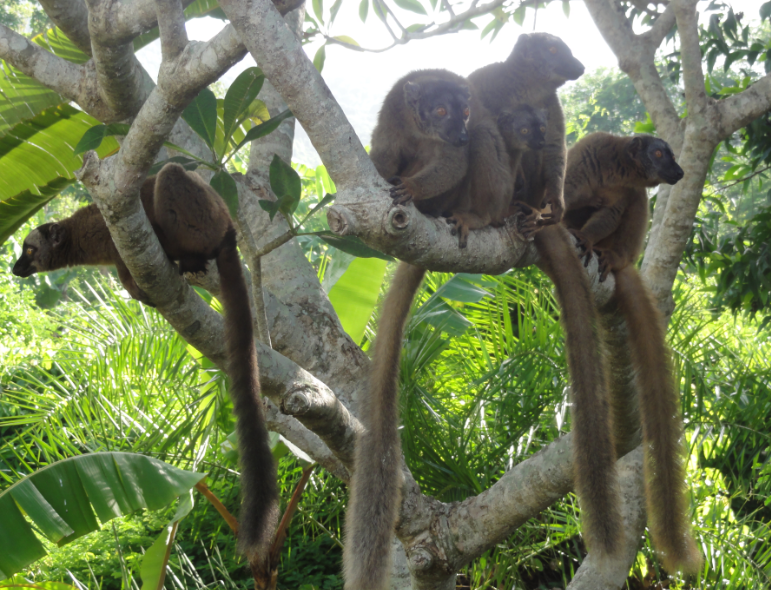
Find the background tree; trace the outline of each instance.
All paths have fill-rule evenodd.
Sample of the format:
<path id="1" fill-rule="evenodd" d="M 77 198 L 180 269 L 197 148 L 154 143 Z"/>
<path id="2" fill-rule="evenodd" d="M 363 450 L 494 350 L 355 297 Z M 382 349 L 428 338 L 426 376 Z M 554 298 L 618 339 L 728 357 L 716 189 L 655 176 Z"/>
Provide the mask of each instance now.
<path id="1" fill-rule="evenodd" d="M 199 93 L 249 51 L 270 80 L 260 97 L 272 116 L 283 111 L 283 99 L 307 131 L 336 186 L 336 202 L 328 211 L 330 229 L 340 235 L 356 236 L 380 250 L 437 271 L 501 272 L 533 262 L 534 251 L 520 240 L 513 225 L 476 234 L 462 258 L 445 226 L 416 214 L 412 207 L 397 217 L 389 212 L 391 202 L 356 136 L 297 40 L 303 8 L 287 16 L 288 27 L 268 1 L 223 0 L 218 8 L 200 1 L 187 6 L 187 16 L 221 10 L 231 23 L 207 43 L 187 43 L 182 6 L 173 0 L 139 0 L 127 5 L 98 0 L 41 1 L 58 31 L 32 42 L 6 27 L 0 28 L 0 55 L 5 61 L 3 118 L 5 145 L 0 228 L 7 237 L 73 179 L 72 145 L 94 124 L 132 120 L 119 151 L 104 161 L 89 155 L 78 175 L 103 212 L 120 253 L 143 289 L 158 303 L 158 311 L 185 340 L 218 366 L 224 359 L 221 317 L 177 276 L 137 206 L 137 188 L 166 140 L 197 158 L 216 163 L 213 136 L 208 144 L 178 117 Z M 554 439 L 564 425 L 563 375 L 556 360 L 554 310 L 542 295 L 549 285 L 537 283 L 539 298 L 522 295 L 534 289 L 519 272 L 491 282 L 463 276 L 428 284 L 423 306 L 432 312 L 410 332 L 404 387 L 421 395 L 405 397 L 414 437 L 404 442 L 413 477 L 408 477 L 398 537 L 401 542 L 395 585 L 407 586 L 406 565 L 413 588 L 450 588 L 457 570 L 516 534 L 515 547 L 536 547 L 544 561 L 522 555 L 514 564 L 554 563 L 549 556 L 566 556 L 554 570 L 573 587 L 618 587 L 627 576 L 638 552 L 634 534 L 621 559 L 600 569 L 590 554 L 572 576 L 581 549 L 571 546 L 575 520 L 565 518 L 555 543 L 538 527 L 515 533 L 525 521 L 562 499 L 571 487 L 569 436 Z M 310 455 L 332 476 L 347 480 L 357 422 L 351 411 L 366 379 L 365 327 L 376 298 L 366 294 L 355 314 L 336 313 L 333 292 L 328 298 L 304 252 L 323 266 L 336 263 L 313 238 L 298 234 L 291 191 L 274 195 L 269 169 L 275 155 L 290 161 L 292 126 L 287 120 L 276 132 L 252 144 L 245 175 L 233 174 L 244 257 L 251 269 L 256 303 L 264 299 L 267 321 L 259 351 L 264 391 L 275 404 L 268 407 L 270 427 Z M 696 215 L 714 148 L 771 108 L 771 77 L 752 68 L 769 59 L 768 41 L 731 61 L 747 61 L 749 77 L 718 102 L 707 93 L 702 46 L 707 33 L 698 26 L 695 1 L 677 0 L 642 10 L 601 0 L 586 3 L 659 132 L 674 148 L 687 175 L 672 191 L 659 191 L 643 269 L 646 278 L 664 303 L 668 302 Z M 672 332 L 692 354 L 680 366 L 685 408 L 701 403 L 718 382 L 757 393 L 768 369 L 762 349 L 718 359 L 698 315 L 677 311 Z M 371 6 L 399 43 L 470 26 L 476 16 L 494 15 L 482 33 L 495 34 L 508 20 L 520 21 L 529 4 L 471 3 L 462 11 L 442 2 L 431 7 L 438 23 L 402 28 L 390 3 L 378 0 Z M 729 453 L 742 455 L 741 467 L 764 468 L 762 416 L 768 396 L 764 389 L 748 415 L 743 408 L 709 406 L 716 422 L 731 414 L 741 426 L 752 415 L 757 436 L 733 437 Z M 14 475 L 50 458 L 36 449 L 48 449 L 46 424 L 40 419 L 3 450 L 20 448 L 7 464 Z M 620 460 L 629 530 L 643 532 L 640 449 Z M 656 66 L 656 50 L 673 34 L 686 103 L 674 101 Z M 164 58 L 156 88 L 149 83 L 134 55 L 136 48 L 159 34 Z M 362 294 L 363 276 L 377 286 L 384 273 L 382 260 L 357 265 L 348 293 Z M 730 570 L 762 581 L 769 557 L 753 545 L 745 552 L 754 565 Z M 707 554 L 738 541 L 733 530 L 716 526 L 704 546 Z M 100 437 L 90 432 L 76 445 L 59 433 L 63 453 L 87 452 Z M 476 572 L 490 584 L 524 576 L 481 564 Z M 761 539 L 768 516 L 748 511 L 741 517 Z M 702 468 L 715 454 L 701 431 L 690 433 L 700 443 Z M 314 181 L 316 203 L 332 185 L 321 172 Z M 725 579 L 719 566 L 708 560 L 703 580 Z M 262 200 L 288 204 L 272 222 Z M 537 420 L 545 409 L 557 414 L 557 432 Z M 699 508 L 721 515 L 728 508 L 717 502 L 699 502 Z M 465 473 L 448 488 L 436 473 Z M 107 139 L 98 148 L 103 158 L 118 148 Z M 325 35 L 321 22 L 310 22 L 308 36 Z M 185 452 L 203 448 L 183 435 Z M 487 370 L 470 372 L 468 354 Z M 468 396 L 467 375 L 479 376 Z M 688 295 L 674 292 L 687 310 Z M 635 18 L 645 33 L 631 32 Z M 443 362 L 437 374 L 427 362 Z M 703 335 L 700 357 L 693 348 Z M 351 43 L 326 36 L 328 43 Z M 418 4 L 401 1 L 419 13 Z"/>

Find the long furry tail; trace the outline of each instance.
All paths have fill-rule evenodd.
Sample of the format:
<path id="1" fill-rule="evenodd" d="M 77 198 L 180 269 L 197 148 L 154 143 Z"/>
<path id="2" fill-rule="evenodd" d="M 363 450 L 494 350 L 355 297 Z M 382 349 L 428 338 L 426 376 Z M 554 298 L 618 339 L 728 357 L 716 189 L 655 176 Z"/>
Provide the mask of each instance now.
<path id="1" fill-rule="evenodd" d="M 402 480 L 401 467 L 401 448 L 398 430 L 398 377 L 404 326 L 413 300 L 425 273 L 423 269 L 404 263 L 400 263 L 383 305 L 379 327 L 374 346 L 374 355 L 367 395 L 359 401 L 358 415 L 365 429 L 356 441 L 355 468 L 351 484 L 349 505 L 347 510 L 343 564 L 346 590 L 383 590 L 389 587 L 391 562 L 391 539 L 398 515 Z"/>
<path id="2" fill-rule="evenodd" d="M 270 544 L 277 525 L 278 512 L 277 471 L 270 448 L 262 407 L 256 351 L 253 335 L 252 322 L 248 293 L 236 248 L 235 230 L 231 227 L 226 234 L 217 257 L 217 262 L 221 280 L 221 298 L 225 312 L 226 339 L 228 356 L 228 374 L 230 378 L 230 392 L 236 417 L 241 474 L 242 500 L 238 538 L 238 550 L 251 559 L 255 557 L 263 558 Z"/>
<path id="3" fill-rule="evenodd" d="M 701 557 L 691 533 L 688 517 L 688 503 L 686 486 L 679 399 L 674 382 L 671 360 L 666 348 L 662 318 L 638 271 L 630 266 L 615 272 L 616 296 L 619 307 L 626 321 L 633 365 L 635 369 L 639 395 L 645 457 L 646 498 L 650 529 L 654 544 L 668 571 L 682 570 L 691 573 L 698 571 L 701 564 Z"/>
<path id="4" fill-rule="evenodd" d="M 616 474 L 616 459 L 613 437 L 607 378 L 597 316 L 587 276 L 565 229 L 557 225 L 545 227 L 535 235 L 535 243 L 541 258 L 540 265 L 554 283 L 558 300 L 562 309 L 562 318 L 566 334 L 567 357 L 572 382 L 573 416 L 574 485 L 581 502 L 584 533 L 590 549 L 604 555 L 612 555 L 620 548 L 624 533 L 619 503 L 620 497 Z"/>

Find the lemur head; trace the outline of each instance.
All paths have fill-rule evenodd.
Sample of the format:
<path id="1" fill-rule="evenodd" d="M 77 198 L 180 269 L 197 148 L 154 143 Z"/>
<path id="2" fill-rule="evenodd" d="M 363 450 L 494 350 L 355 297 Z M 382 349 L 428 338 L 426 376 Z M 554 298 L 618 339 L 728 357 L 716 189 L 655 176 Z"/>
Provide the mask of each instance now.
<path id="1" fill-rule="evenodd" d="M 503 111 L 498 117 L 498 126 L 509 150 L 538 150 L 544 147 L 547 121 L 547 112 L 543 109 L 537 109 L 527 105 L 522 105 L 513 109 Z"/>
<path id="2" fill-rule="evenodd" d="M 676 162 L 672 149 L 666 141 L 649 135 L 638 135 L 633 138 L 627 149 L 628 154 L 643 169 L 650 186 L 656 186 L 663 182 L 672 185 L 677 183 L 684 175 L 684 171 Z"/>
<path id="3" fill-rule="evenodd" d="M 406 82 L 404 86 L 404 94 L 405 102 L 414 112 L 416 123 L 421 131 L 427 135 L 438 138 L 456 147 L 465 146 L 470 141 L 466 125 L 470 114 L 469 106 L 470 92 L 468 86 L 451 81 L 450 80 L 422 80 L 418 82 Z"/>
<path id="4" fill-rule="evenodd" d="M 24 240 L 21 255 L 14 265 L 12 271 L 14 275 L 25 278 L 37 272 L 49 270 L 53 270 L 54 258 L 66 238 L 66 229 L 58 223 L 46 223 L 32 230 Z"/>
<path id="5" fill-rule="evenodd" d="M 529 66 L 537 76 L 554 83 L 556 87 L 561 86 L 565 81 L 578 79 L 584 72 L 584 65 L 572 55 L 570 48 L 558 37 L 547 33 L 531 33 L 521 35 L 507 61 Z"/>

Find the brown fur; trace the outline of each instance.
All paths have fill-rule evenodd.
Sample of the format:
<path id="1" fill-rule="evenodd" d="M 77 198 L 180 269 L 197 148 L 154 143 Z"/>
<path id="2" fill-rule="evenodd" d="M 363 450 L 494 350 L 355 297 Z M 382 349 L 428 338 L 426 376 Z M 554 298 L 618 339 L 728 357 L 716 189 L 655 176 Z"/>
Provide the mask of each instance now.
<path id="1" fill-rule="evenodd" d="M 391 192 L 395 203 L 400 204 L 413 200 L 420 211 L 430 215 L 453 214 L 447 221 L 455 224 L 460 247 L 465 247 L 469 230 L 501 222 L 508 208 L 513 187 L 505 144 L 494 119 L 471 96 L 468 132 L 459 125 L 460 115 L 469 104 L 468 86 L 463 78 L 442 70 L 426 70 L 411 73 L 399 80 L 387 95 L 373 134 L 371 157 L 379 173 L 395 185 Z M 413 299 L 425 274 L 425 270 L 401 262 L 385 300 L 375 346 L 369 392 L 360 402 L 359 415 L 365 430 L 357 441 L 355 466 L 346 521 L 346 540 L 343 560 L 347 590 L 380 590 L 388 587 L 391 560 L 390 555 L 391 539 L 398 515 L 402 479 L 400 470 L 401 454 L 398 430 L 398 374 L 403 328 Z M 435 117 L 437 106 L 447 109 L 447 117 Z"/>
<path id="2" fill-rule="evenodd" d="M 489 225 L 497 227 L 502 225 L 505 218 L 523 209 L 519 203 L 512 209 L 513 182 L 523 155 L 531 150 L 540 150 L 544 144 L 546 125 L 546 113 L 525 104 L 503 112 L 496 120 L 484 110 L 482 122 L 475 122 L 472 115 L 469 171 L 461 184 L 455 188 L 456 194 L 450 199 L 455 205 L 448 223 L 456 224 L 460 238 L 460 248 L 465 247 L 469 230 L 483 228 Z M 519 228 L 524 232 L 535 232 L 535 225 L 525 223 Z M 473 97 L 475 91 L 472 86 L 472 101 L 473 108 L 483 108 Z"/>
<path id="3" fill-rule="evenodd" d="M 389 587 L 391 563 L 391 540 L 401 500 L 401 448 L 398 430 L 398 380 L 403 331 L 413 298 L 422 281 L 425 270 L 403 262 L 398 265 L 396 273 L 383 305 L 374 351 L 368 393 L 359 400 L 358 414 L 364 429 L 356 441 L 355 470 L 350 489 L 350 499 L 346 517 L 346 529 L 343 561 L 346 590 L 383 590 Z"/>
<path id="4" fill-rule="evenodd" d="M 239 441 L 243 501 L 239 534 L 239 548 L 252 559 L 267 548 L 274 532 L 277 519 L 276 469 L 268 442 L 260 395 L 258 370 L 248 295 L 236 248 L 235 231 L 226 206 L 218 194 L 196 174 L 187 172 L 178 164 L 167 164 L 156 177 L 147 178 L 141 189 L 140 195 L 144 209 L 166 253 L 179 262 L 180 272 L 206 270 L 206 261 L 216 257 L 221 280 L 221 297 L 225 312 L 226 342 L 228 354 L 228 374 L 231 380 L 230 393 L 234 403 Z M 119 255 L 98 208 L 93 203 L 58 223 L 45 224 L 32 231 L 24 242 L 22 255 L 16 263 L 13 272 L 20 276 L 72 266 L 95 264 L 115 264 L 121 281 L 132 297 L 148 303 L 147 295 L 137 286 Z"/>
<path id="5" fill-rule="evenodd" d="M 613 555 L 620 548 L 623 535 L 616 470 L 616 457 L 613 440 L 607 378 L 599 333 L 599 325 L 587 275 L 575 254 L 575 250 L 565 229 L 559 226 L 546 226 L 534 235 L 534 241 L 540 255 L 539 267 L 554 281 L 557 298 L 562 310 L 562 321 L 565 330 L 568 366 L 571 378 L 573 429 L 574 477 L 575 490 L 581 502 L 584 533 L 590 549 L 604 555 Z"/>
<path id="6" fill-rule="evenodd" d="M 451 203 L 433 198 L 444 194 L 461 182 L 468 168 L 468 147 L 469 137 L 463 110 L 469 106 L 469 89 L 465 79 L 448 71 L 436 69 L 414 71 L 401 78 L 387 94 L 378 117 L 378 123 L 373 131 L 370 157 L 380 175 L 396 186 L 390 191 L 396 205 L 413 201 L 421 212 L 432 215 L 441 215 Z M 435 106 L 441 106 L 448 111 L 445 117 L 435 116 Z"/>
<path id="7" fill-rule="evenodd" d="M 469 81 L 477 91 L 479 100 L 495 116 L 500 116 L 505 110 L 524 105 L 547 110 L 546 139 L 543 149 L 525 154 L 522 159 L 522 167 L 525 172 L 526 187 L 524 200 L 532 207 L 541 208 L 547 206 L 551 208 L 550 214 L 543 217 L 546 223 L 559 223 L 563 207 L 562 189 L 565 163 L 565 143 L 564 118 L 556 90 L 568 80 L 577 79 L 584 71 L 583 65 L 573 57 L 568 47 L 557 37 L 544 33 L 534 33 L 520 36 L 511 54 L 505 62 L 494 63 L 474 71 L 468 76 Z"/>
<path id="8" fill-rule="evenodd" d="M 603 133 L 595 133 L 579 141 L 569 152 L 565 186 L 566 224 L 585 247 L 587 260 L 595 252 L 600 260 L 602 278 L 612 271 L 616 280 L 615 303 L 626 321 L 629 354 L 635 371 L 645 455 L 646 498 L 652 539 L 667 569 L 697 572 L 702 561 L 690 530 L 682 441 L 682 425 L 679 416 L 679 403 L 670 357 L 666 350 L 663 319 L 634 264 L 641 252 L 648 223 L 648 206 L 645 188 L 666 182 L 674 185 L 683 175 L 665 141 L 648 136 L 618 137 Z M 624 403 L 616 402 L 613 408 L 624 408 Z M 612 391 L 626 389 L 622 383 Z M 634 438 L 635 427 L 626 438 Z M 621 415 L 618 419 L 628 421 L 629 416 Z"/>
<path id="9" fill-rule="evenodd" d="M 546 226 L 533 236 L 540 258 L 540 266 L 554 282 L 565 328 L 568 362 L 572 381 L 576 491 L 582 502 L 585 534 L 590 548 L 605 554 L 613 554 L 620 547 L 623 531 L 620 513 L 606 374 L 598 327 L 598 320 L 587 277 L 575 255 L 570 239 L 564 229 L 547 227 L 560 220 L 564 206 L 562 193 L 565 163 L 565 139 L 564 118 L 556 91 L 566 80 L 578 78 L 583 72 L 583 67 L 559 38 L 541 32 L 521 36 L 507 61 L 482 67 L 470 75 L 469 80 L 480 93 L 479 98 L 493 114 L 501 115 L 505 110 L 525 105 L 546 110 L 546 135 L 543 149 L 522 154 L 520 164 L 525 188 L 514 197 L 524 205 L 517 203 L 526 214 L 525 233 L 530 234 L 541 226 Z M 545 215 L 539 210 L 549 207 Z"/>

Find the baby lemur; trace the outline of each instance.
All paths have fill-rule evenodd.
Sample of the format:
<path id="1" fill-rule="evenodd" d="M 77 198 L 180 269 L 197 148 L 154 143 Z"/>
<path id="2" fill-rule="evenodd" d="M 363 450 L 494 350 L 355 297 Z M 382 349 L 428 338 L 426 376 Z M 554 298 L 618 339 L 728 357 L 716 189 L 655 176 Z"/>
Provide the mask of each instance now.
<path id="1" fill-rule="evenodd" d="M 141 187 L 140 195 L 143 207 L 166 254 L 179 263 L 180 273 L 205 271 L 207 260 L 216 259 L 220 276 L 222 302 L 225 310 L 226 342 L 231 395 L 237 420 L 243 503 L 241 508 L 238 538 L 240 550 L 251 558 L 266 548 L 274 533 L 277 517 L 276 469 L 270 448 L 262 409 L 256 352 L 248 294 L 236 247 L 236 233 L 226 205 L 219 195 L 196 174 L 187 172 L 177 164 L 169 163 L 154 177 L 148 178 Z M 146 303 L 150 300 L 134 281 L 116 249 L 104 220 L 95 204 L 91 204 L 58 223 L 46 223 L 34 229 L 24 240 L 22 254 L 13 267 L 13 274 L 26 278 L 34 273 L 81 265 L 115 264 L 122 283 L 131 296 Z"/>
<path id="2" fill-rule="evenodd" d="M 372 140 L 371 158 L 379 173 L 394 184 L 391 194 L 398 205 L 413 200 L 419 211 L 436 216 L 444 214 L 456 225 L 460 247 L 464 247 L 469 230 L 501 223 L 510 203 L 513 187 L 506 144 L 497 129 L 496 120 L 475 102 L 464 79 L 444 70 L 424 70 L 410 73 L 396 83 L 385 99 Z M 403 330 L 411 304 L 425 273 L 424 269 L 405 263 L 400 263 L 384 302 L 374 352 L 368 392 L 359 402 L 359 416 L 365 429 L 357 439 L 354 471 L 346 520 L 346 539 L 343 560 L 347 590 L 379 590 L 387 587 L 390 574 L 390 543 L 397 517 L 402 483 L 400 442 L 398 432 L 398 376 Z M 511 145 L 523 150 L 539 146 L 541 122 L 537 115 L 526 109 L 514 109 L 508 116 Z M 532 131 L 530 139 L 518 137 Z"/>
<path id="3" fill-rule="evenodd" d="M 619 137 L 604 133 L 594 133 L 581 139 L 568 152 L 564 194 L 566 209 L 564 222 L 584 250 L 586 263 L 594 254 L 598 258 L 602 282 L 609 272 L 614 273 L 616 284 L 614 301 L 627 323 L 627 339 L 635 372 L 645 453 L 646 500 L 652 539 L 667 569 L 697 572 L 701 559 L 689 528 L 679 401 L 670 357 L 666 350 L 663 319 L 634 264 L 640 254 L 648 224 L 648 203 L 645 189 L 663 183 L 676 184 L 684 175 L 667 142 L 651 136 Z M 631 434 L 617 431 L 616 438 L 618 444 Z"/>
<path id="4" fill-rule="evenodd" d="M 562 40 L 545 32 L 521 35 L 506 62 L 490 64 L 471 73 L 468 79 L 479 92 L 479 100 L 496 116 L 505 110 L 524 104 L 547 110 L 546 141 L 542 150 L 526 153 L 521 159 L 520 167 L 524 185 L 523 190 L 515 195 L 516 203 L 524 201 L 524 213 L 530 213 L 530 227 L 541 227 L 533 236 L 540 258 L 539 265 L 553 281 L 565 326 L 568 364 L 572 381 L 573 417 L 574 478 L 576 491 L 581 501 L 585 536 L 590 548 L 603 554 L 614 554 L 620 546 L 623 533 L 615 466 L 616 458 L 611 431 L 607 427 L 610 416 L 606 367 L 601 351 L 598 321 L 588 278 L 576 256 L 568 234 L 558 223 L 564 210 L 563 185 L 566 152 L 564 118 L 556 90 L 568 80 L 578 79 L 585 69 Z"/>

